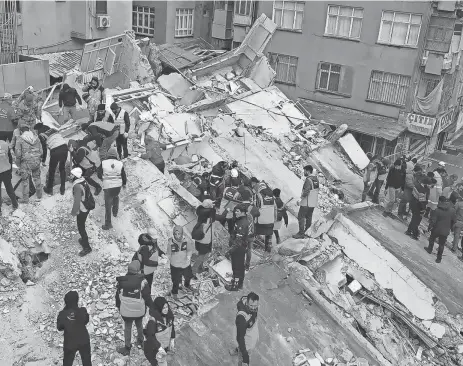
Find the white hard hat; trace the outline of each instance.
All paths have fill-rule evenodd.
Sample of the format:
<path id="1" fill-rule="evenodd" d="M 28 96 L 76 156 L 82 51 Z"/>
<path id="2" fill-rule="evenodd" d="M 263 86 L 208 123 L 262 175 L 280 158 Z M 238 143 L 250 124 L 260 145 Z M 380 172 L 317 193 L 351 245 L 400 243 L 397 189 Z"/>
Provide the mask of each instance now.
<path id="1" fill-rule="evenodd" d="M 77 178 L 81 178 L 83 174 L 82 169 L 79 167 L 75 167 L 77 168 L 72 169 L 70 173 Z"/>
<path id="2" fill-rule="evenodd" d="M 440 165 L 438 166 L 445 167 L 445 162 L 441 161 L 437 164 Z"/>
<path id="3" fill-rule="evenodd" d="M 236 178 L 238 177 L 238 173 L 237 169 L 232 169 L 231 172 L 231 176 L 232 178 Z"/>
<path id="4" fill-rule="evenodd" d="M 193 162 L 198 162 L 199 160 L 199 159 L 198 155 L 194 154 L 191 156 L 192 163 Z"/>

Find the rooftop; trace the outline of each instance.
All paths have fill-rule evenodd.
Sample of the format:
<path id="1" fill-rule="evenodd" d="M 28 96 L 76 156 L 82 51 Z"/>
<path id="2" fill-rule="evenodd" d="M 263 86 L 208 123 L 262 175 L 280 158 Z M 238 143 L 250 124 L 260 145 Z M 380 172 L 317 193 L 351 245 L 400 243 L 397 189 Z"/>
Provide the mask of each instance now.
<path id="1" fill-rule="evenodd" d="M 47 54 L 30 55 L 31 57 L 42 60 L 49 60 L 49 75 L 55 78 L 63 77 L 65 73 L 66 73 L 73 69 L 78 65 L 79 65 L 82 57 L 82 51 L 64 51 L 66 52 L 45 53 Z"/>

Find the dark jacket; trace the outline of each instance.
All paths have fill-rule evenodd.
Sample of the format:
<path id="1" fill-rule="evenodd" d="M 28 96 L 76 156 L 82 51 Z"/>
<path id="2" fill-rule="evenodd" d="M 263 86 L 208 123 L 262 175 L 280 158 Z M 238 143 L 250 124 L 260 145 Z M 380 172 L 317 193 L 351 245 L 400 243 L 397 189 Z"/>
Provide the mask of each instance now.
<path id="1" fill-rule="evenodd" d="M 81 98 L 77 92 L 76 89 L 72 88 L 67 84 L 63 84 L 63 87 L 59 94 L 59 107 L 62 107 L 63 105 L 67 107 L 71 107 L 75 106 L 77 101 L 82 106 L 82 102 Z"/>
<path id="2" fill-rule="evenodd" d="M 124 276 L 116 277 L 117 282 L 116 293 L 116 307 L 121 311 L 121 302 L 120 295 L 124 288 L 129 288 L 133 287 L 141 281 L 142 282 L 141 289 L 141 294 L 147 308 L 152 304 L 151 291 L 148 285 L 144 279 L 144 274 L 130 274 L 128 273 Z"/>
<path id="3" fill-rule="evenodd" d="M 238 312 L 243 310 L 244 312 L 252 315 L 248 322 L 242 315 L 237 315 L 235 322 L 237 333 L 236 338 L 238 343 L 238 347 L 243 359 L 243 363 L 249 364 L 249 354 L 246 347 L 245 341 L 245 337 L 247 329 L 249 324 L 253 325 L 257 318 L 257 312 L 253 313 L 249 313 L 247 307 L 244 303 L 245 296 L 239 300 L 237 304 L 237 308 Z"/>
<path id="4" fill-rule="evenodd" d="M 429 194 L 429 188 L 421 184 L 421 179 L 419 178 L 414 180 L 414 186 L 412 192 L 412 199 L 419 205 L 420 209 L 421 210 L 425 210 L 427 205 Z"/>
<path id="5" fill-rule="evenodd" d="M 76 349 L 83 345 L 90 344 L 90 338 L 86 326 L 89 321 L 89 316 L 85 307 L 78 307 L 76 300 L 74 304 L 66 304 L 65 308 L 59 313 L 57 320 L 57 329 L 60 331 L 64 331 L 64 337 L 63 348 L 68 349 Z M 68 295 L 76 291 L 72 291 L 65 295 L 65 303 Z"/>
<path id="6" fill-rule="evenodd" d="M 144 354 L 147 360 L 150 362 L 151 366 L 158 366 L 158 363 L 156 359 L 156 356 L 161 346 L 160 342 L 156 338 L 156 324 L 154 320 L 149 320 L 144 330 L 144 334 L 146 339 L 143 346 Z"/>
<path id="7" fill-rule="evenodd" d="M 149 314 L 151 318 L 155 321 L 156 325 L 156 333 L 158 330 L 158 323 L 162 324 L 166 324 L 172 325 L 171 339 L 174 339 L 176 335 L 175 328 L 174 315 L 170 307 L 167 315 L 162 315 L 162 309 L 167 302 L 164 297 L 157 297 L 152 303 L 149 309 Z"/>
<path id="8" fill-rule="evenodd" d="M 135 253 L 132 259 L 133 260 L 139 260 L 138 254 L 140 254 L 142 260 L 140 261 L 141 267 L 142 272 L 144 267 L 145 266 L 154 267 L 158 267 L 158 262 L 150 259 L 152 254 L 151 253 L 152 249 L 154 254 L 155 252 L 151 245 L 141 245 L 139 249 Z M 160 257 L 165 254 L 157 245 L 158 244 L 154 244 L 156 247 L 157 252 L 158 250 L 158 256 Z"/>
<path id="9" fill-rule="evenodd" d="M 211 218 L 212 222 L 215 221 L 216 216 L 216 212 L 215 208 L 206 208 L 201 205 L 199 205 L 196 210 L 196 214 L 198 217 L 198 223 L 206 223 L 209 218 Z"/>
<path id="10" fill-rule="evenodd" d="M 429 226 L 434 234 L 440 236 L 448 236 L 456 220 L 456 212 L 454 207 L 451 202 L 439 202 L 437 208 L 434 213 L 434 215 L 431 215 Z"/>
<path id="11" fill-rule="evenodd" d="M 390 187 L 397 189 L 402 188 L 400 189 L 404 189 L 405 183 L 405 174 L 403 170 L 401 169 L 396 169 L 393 165 L 389 170 L 386 180 L 385 189 L 389 188 Z"/>
<path id="12" fill-rule="evenodd" d="M 125 132 L 128 133 L 130 129 L 130 118 L 128 112 L 126 112 L 125 111 L 124 116 Z M 114 119 L 113 115 L 110 115 L 107 121 L 110 123 L 114 123 Z M 119 113 L 123 110 L 121 109 Z M 117 116 L 116 117 L 117 119 Z"/>
<path id="13" fill-rule="evenodd" d="M 286 226 L 288 225 L 288 217 L 286 207 L 285 209 L 284 204 L 280 197 L 276 197 L 275 200 L 275 201 L 277 208 L 277 221 L 281 221 L 283 219 Z"/>

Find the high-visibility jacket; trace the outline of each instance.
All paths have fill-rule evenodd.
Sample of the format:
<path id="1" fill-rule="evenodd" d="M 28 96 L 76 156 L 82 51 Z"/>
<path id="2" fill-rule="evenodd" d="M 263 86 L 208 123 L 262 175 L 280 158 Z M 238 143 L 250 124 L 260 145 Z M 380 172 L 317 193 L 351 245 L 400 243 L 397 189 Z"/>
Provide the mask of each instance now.
<path id="1" fill-rule="evenodd" d="M 247 313 L 244 311 L 238 311 L 236 316 L 243 316 L 246 321 L 247 325 L 245 336 L 245 340 L 246 350 L 249 351 L 253 350 L 256 346 L 259 339 L 259 333 L 257 317 L 255 317 L 253 322 L 253 320 L 252 315 Z"/>
<path id="2" fill-rule="evenodd" d="M 151 261 L 158 262 L 158 248 L 154 246 L 151 246 L 150 253 L 150 258 L 149 258 Z M 143 266 L 142 270 L 144 275 L 148 275 L 154 273 L 157 267 L 153 267 L 146 265 L 141 265 Z M 143 264 L 143 260 L 142 256 L 139 251 L 137 251 L 136 256 L 139 262 Z"/>
<path id="3" fill-rule="evenodd" d="M 12 166 L 9 159 L 8 153 L 9 149 L 9 145 L 6 141 L 0 140 L 0 173 L 2 173 L 10 170 Z"/>
<path id="4" fill-rule="evenodd" d="M 308 195 L 302 199 L 300 205 L 302 206 L 313 207 L 317 207 L 318 202 L 319 186 L 319 181 L 317 176 L 312 175 L 306 178 L 311 184 L 312 188 L 310 190 Z"/>
<path id="5" fill-rule="evenodd" d="M 223 214 L 225 209 L 229 208 L 231 210 L 226 213 L 226 219 L 231 219 L 233 216 L 233 211 L 234 207 L 240 202 L 235 202 L 240 200 L 240 193 L 239 193 L 237 188 L 233 187 L 229 187 L 225 188 L 219 211 L 220 214 Z"/>
<path id="6" fill-rule="evenodd" d="M 119 296 L 120 302 L 120 312 L 121 316 L 131 318 L 137 318 L 141 317 L 145 315 L 146 309 L 145 301 L 142 295 L 142 290 L 147 284 L 145 279 L 143 275 L 128 275 L 117 278 L 120 288 Z"/>
<path id="7" fill-rule="evenodd" d="M 116 119 L 115 114 L 111 112 L 112 115 L 114 120 L 114 124 L 119 126 L 119 132 L 120 134 L 124 134 L 125 130 L 125 122 L 124 117 L 126 112 L 122 107 L 121 109 Z"/>
<path id="8" fill-rule="evenodd" d="M 263 195 L 258 195 L 261 205 L 259 209 L 260 215 L 257 219 L 257 224 L 262 225 L 267 225 L 271 224 L 273 225 L 276 220 L 277 212 L 274 197 Z"/>
<path id="9" fill-rule="evenodd" d="M 79 165 L 84 169 L 88 169 L 94 166 L 98 168 L 101 164 L 100 158 L 98 152 L 90 149 L 84 146 L 80 147 L 77 151 L 81 150 L 85 151 L 85 156 L 82 160 Z"/>
<path id="10" fill-rule="evenodd" d="M 98 122 L 94 122 L 89 125 L 89 131 L 91 131 L 94 129 L 97 133 L 101 132 L 105 134 L 105 136 L 109 136 L 113 134 L 116 127 L 114 123 L 100 121 Z"/>
<path id="11" fill-rule="evenodd" d="M 63 145 L 67 145 L 66 141 L 57 130 L 51 128 L 45 132 L 41 133 L 40 135 L 46 142 L 47 147 L 51 150 Z"/>
<path id="12" fill-rule="evenodd" d="M 103 174 L 103 189 L 106 189 L 120 187 L 122 186 L 122 174 L 123 164 L 121 161 L 114 159 L 107 159 L 102 162 Z"/>
<path id="13" fill-rule="evenodd" d="M 206 222 L 202 224 L 202 228 L 204 233 L 204 238 L 200 240 L 196 240 L 196 242 L 203 244 L 210 244 L 212 241 L 212 237 L 211 233 L 213 229 L 211 224 L 211 220 L 209 217 Z"/>

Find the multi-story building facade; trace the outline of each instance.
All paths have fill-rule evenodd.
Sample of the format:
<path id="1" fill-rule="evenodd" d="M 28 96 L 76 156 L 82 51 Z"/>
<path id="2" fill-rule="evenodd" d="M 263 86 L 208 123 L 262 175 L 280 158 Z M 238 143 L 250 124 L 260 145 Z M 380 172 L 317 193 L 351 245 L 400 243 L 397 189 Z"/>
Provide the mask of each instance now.
<path id="1" fill-rule="evenodd" d="M 172 43 L 181 43 L 193 38 L 201 38 L 210 42 L 211 28 L 211 19 L 213 7 L 213 1 L 154 1 L 132 0 L 132 28 L 137 36 L 152 38 L 156 44 Z"/>

